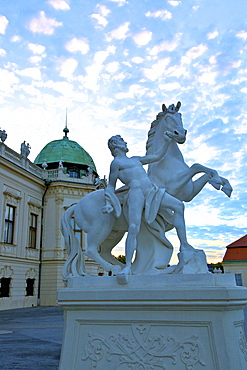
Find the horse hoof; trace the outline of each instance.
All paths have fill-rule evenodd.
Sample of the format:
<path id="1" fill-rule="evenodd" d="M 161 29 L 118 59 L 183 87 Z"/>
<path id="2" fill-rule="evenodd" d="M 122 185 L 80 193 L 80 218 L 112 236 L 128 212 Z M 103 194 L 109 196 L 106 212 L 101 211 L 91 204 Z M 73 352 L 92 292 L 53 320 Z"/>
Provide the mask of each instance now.
<path id="1" fill-rule="evenodd" d="M 231 197 L 231 192 L 232 194 L 233 189 L 228 187 L 223 186 L 221 190 L 229 197 Z"/>
<path id="2" fill-rule="evenodd" d="M 130 275 L 122 274 L 118 274 L 116 277 L 118 284 L 123 285 L 129 284 L 128 283 L 128 276 Z"/>

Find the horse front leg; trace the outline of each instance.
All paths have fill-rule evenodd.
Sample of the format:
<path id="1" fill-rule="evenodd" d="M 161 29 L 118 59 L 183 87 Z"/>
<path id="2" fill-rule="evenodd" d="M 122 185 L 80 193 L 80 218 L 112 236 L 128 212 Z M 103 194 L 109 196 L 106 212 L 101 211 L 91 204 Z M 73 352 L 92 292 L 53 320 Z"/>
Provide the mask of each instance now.
<path id="1" fill-rule="evenodd" d="M 196 163 L 192 165 L 191 168 L 194 172 L 194 175 L 198 173 L 199 173 L 203 172 L 209 176 L 209 182 L 215 185 L 215 187 L 220 189 L 220 185 L 221 187 L 223 184 L 222 178 L 219 176 L 217 171 L 213 169 L 207 167 L 197 163 Z"/>
<path id="2" fill-rule="evenodd" d="M 199 178 L 194 181 L 192 181 L 193 188 L 191 192 L 184 201 L 186 202 L 190 202 L 196 195 L 200 193 L 200 192 L 209 181 L 209 177 L 208 174 L 204 174 Z"/>
<path id="3" fill-rule="evenodd" d="M 205 185 L 213 176 L 207 173 L 198 179 L 194 181 L 192 181 L 193 176 L 200 172 L 204 172 L 203 169 L 211 170 L 205 167 L 198 164 L 194 164 L 190 167 L 188 167 L 184 170 L 176 174 L 171 176 L 168 183 L 167 182 L 166 188 L 167 192 L 171 195 L 179 198 L 180 200 L 188 202 L 196 196 L 202 189 Z"/>
<path id="4" fill-rule="evenodd" d="M 229 182 L 226 178 L 221 177 L 221 178 L 223 185 L 221 189 L 221 191 L 222 191 L 229 197 L 230 197 L 233 190 L 233 189 Z"/>
<path id="5" fill-rule="evenodd" d="M 196 163 L 189 167 L 185 170 L 180 172 L 171 178 L 166 188 L 168 193 L 174 196 L 183 201 L 189 202 L 200 192 L 207 182 L 210 182 L 213 186 L 219 190 L 223 183 L 223 179 L 218 175 L 217 171 L 212 169 Z M 192 179 L 195 175 L 202 172 L 205 174 L 198 179 L 194 181 Z"/>

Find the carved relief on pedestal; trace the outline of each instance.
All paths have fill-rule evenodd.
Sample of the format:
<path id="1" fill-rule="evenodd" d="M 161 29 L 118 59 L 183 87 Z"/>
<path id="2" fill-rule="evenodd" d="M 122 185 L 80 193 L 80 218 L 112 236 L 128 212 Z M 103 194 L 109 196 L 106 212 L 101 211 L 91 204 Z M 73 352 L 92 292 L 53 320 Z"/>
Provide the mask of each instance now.
<path id="1" fill-rule="evenodd" d="M 82 358 L 82 362 L 90 360 L 91 364 L 91 368 L 98 369 L 102 369 L 102 361 L 108 361 L 110 370 L 112 361 L 116 369 L 143 369 L 147 370 L 156 369 L 175 369 L 196 370 L 205 365 L 202 355 L 202 347 L 198 340 L 198 337 L 194 335 L 180 340 L 174 337 L 165 337 L 163 328 L 159 334 L 155 333 L 151 333 L 152 325 L 139 325 L 132 324 L 130 334 L 126 335 L 119 333 L 103 337 L 92 332 L 88 332 L 88 338 L 84 347 L 84 354 Z"/>
<path id="2" fill-rule="evenodd" d="M 245 360 L 247 363 L 247 344 L 246 339 L 244 334 L 244 330 L 242 326 L 242 331 L 241 329 L 238 341 L 240 349 L 243 352 Z"/>

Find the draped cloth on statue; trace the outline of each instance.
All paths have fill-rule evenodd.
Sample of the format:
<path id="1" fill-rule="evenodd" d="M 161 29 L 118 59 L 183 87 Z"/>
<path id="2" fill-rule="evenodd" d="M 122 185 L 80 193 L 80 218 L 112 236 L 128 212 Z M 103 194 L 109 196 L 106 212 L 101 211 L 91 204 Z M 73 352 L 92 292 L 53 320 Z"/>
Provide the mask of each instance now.
<path id="1" fill-rule="evenodd" d="M 165 236 L 165 232 L 173 228 L 173 212 L 167 209 L 162 211 L 162 216 L 159 212 L 161 202 L 166 193 L 164 189 L 153 184 L 145 200 L 145 208 L 142 215 L 142 222 L 140 231 L 137 237 L 137 246 L 136 257 L 132 265 L 132 274 L 152 274 L 161 273 L 160 269 L 166 268 L 169 263 L 173 250 L 173 246 Z M 118 195 L 123 206 L 123 212 L 127 220 L 128 218 L 128 194 L 127 189 Z"/>

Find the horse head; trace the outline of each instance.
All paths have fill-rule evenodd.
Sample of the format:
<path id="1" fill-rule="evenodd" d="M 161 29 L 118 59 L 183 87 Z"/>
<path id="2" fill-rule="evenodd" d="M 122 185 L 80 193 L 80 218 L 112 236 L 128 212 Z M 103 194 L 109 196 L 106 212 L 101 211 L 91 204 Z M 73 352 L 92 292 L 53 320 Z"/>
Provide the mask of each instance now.
<path id="1" fill-rule="evenodd" d="M 182 117 L 181 113 L 178 112 L 181 106 L 181 102 L 178 102 L 176 106 L 173 104 L 167 108 L 164 103 L 162 106 L 162 112 L 158 114 L 156 120 L 160 121 L 159 125 L 163 125 L 164 131 L 169 131 L 173 133 L 174 135 L 173 139 L 179 144 L 183 144 L 186 140 L 187 129 L 186 131 L 183 126 Z"/>

